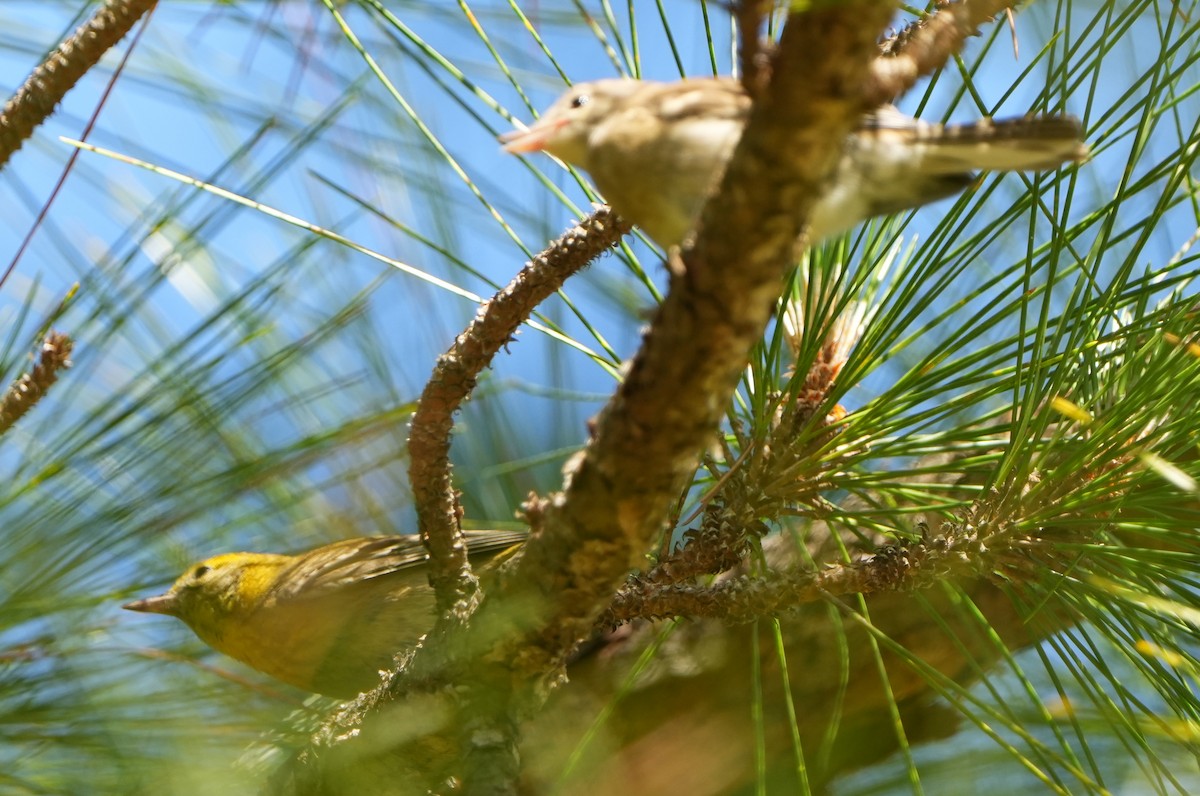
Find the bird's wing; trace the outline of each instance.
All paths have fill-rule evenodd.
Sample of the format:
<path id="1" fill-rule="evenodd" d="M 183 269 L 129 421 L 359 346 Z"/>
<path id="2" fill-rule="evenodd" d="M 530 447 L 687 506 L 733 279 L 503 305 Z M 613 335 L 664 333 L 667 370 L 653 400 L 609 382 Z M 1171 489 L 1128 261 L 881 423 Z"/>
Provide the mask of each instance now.
<path id="1" fill-rule="evenodd" d="M 427 559 L 426 551 L 418 535 L 398 535 L 343 540 L 303 554 L 277 577 L 272 596 L 280 601 L 302 596 L 306 598 L 324 594 L 378 578 L 406 571 L 416 575 L 415 569 L 423 566 Z M 470 557 L 488 557 L 492 554 L 519 544 L 528 537 L 524 532 L 467 531 L 466 536 Z"/>

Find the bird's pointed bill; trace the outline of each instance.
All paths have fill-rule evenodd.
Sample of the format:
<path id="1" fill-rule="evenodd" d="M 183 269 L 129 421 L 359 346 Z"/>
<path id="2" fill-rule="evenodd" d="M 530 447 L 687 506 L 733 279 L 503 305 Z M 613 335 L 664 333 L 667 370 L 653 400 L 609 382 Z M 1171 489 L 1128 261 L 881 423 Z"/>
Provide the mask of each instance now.
<path id="1" fill-rule="evenodd" d="M 122 606 L 123 609 L 140 612 L 174 615 L 176 606 L 175 595 L 168 593 L 131 602 Z"/>
<path id="2" fill-rule="evenodd" d="M 516 154 L 540 151 L 544 149 L 549 140 L 569 120 L 561 119 L 544 119 L 525 129 L 516 130 L 500 135 L 498 139 L 502 145 L 502 150 L 509 153 Z"/>

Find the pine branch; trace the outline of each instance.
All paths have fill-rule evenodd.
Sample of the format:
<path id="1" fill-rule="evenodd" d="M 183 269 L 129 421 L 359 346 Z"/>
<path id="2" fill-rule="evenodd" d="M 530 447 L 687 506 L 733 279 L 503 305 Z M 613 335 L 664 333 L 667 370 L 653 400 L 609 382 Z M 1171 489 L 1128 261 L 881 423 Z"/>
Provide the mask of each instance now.
<path id="1" fill-rule="evenodd" d="M 32 73 L 0 112 L 0 169 L 4 166 L 36 128 L 48 118 L 65 96 L 90 69 L 97 64 L 106 52 L 123 38 L 137 21 L 155 5 L 156 0 L 110 0 L 58 47 Z"/>
<path id="2" fill-rule="evenodd" d="M 38 362 L 31 371 L 21 376 L 10 388 L 0 403 L 0 435 L 4 434 L 42 399 L 57 380 L 60 372 L 72 365 L 69 359 L 74 343 L 68 335 L 52 331 L 46 337 L 41 348 Z"/>

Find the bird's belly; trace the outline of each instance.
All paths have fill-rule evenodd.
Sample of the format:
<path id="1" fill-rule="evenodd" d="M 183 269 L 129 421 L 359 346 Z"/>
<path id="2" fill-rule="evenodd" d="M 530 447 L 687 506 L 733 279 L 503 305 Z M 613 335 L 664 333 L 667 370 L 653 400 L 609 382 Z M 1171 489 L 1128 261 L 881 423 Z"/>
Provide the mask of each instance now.
<path id="1" fill-rule="evenodd" d="M 405 589 L 391 599 L 381 599 L 369 592 L 323 605 L 303 600 L 282 602 L 263 607 L 229 629 L 218 642 L 208 641 L 214 648 L 272 677 L 303 689 L 343 698 L 351 697 L 378 684 L 380 670 L 390 668 L 394 654 L 413 642 L 428 629 L 432 615 L 432 599 L 422 591 Z M 402 598 L 405 604 L 401 611 L 397 598 Z"/>
<path id="2" fill-rule="evenodd" d="M 848 185 L 839 180 L 817 201 L 810 214 L 808 232 L 808 245 L 814 245 L 825 238 L 848 230 L 870 215 L 868 200 L 856 185 Z"/>

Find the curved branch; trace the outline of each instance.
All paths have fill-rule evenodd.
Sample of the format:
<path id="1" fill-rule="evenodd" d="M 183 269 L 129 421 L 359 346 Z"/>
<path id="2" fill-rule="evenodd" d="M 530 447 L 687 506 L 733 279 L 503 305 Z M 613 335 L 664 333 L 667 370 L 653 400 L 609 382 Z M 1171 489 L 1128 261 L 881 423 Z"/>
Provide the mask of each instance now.
<path id="1" fill-rule="evenodd" d="M 438 360 L 413 415 L 409 441 L 410 466 L 409 472 L 421 533 L 431 553 L 430 580 L 436 591 L 440 613 L 453 609 L 462 616 L 469 612 L 471 601 L 477 589 L 477 582 L 471 574 L 458 521 L 459 508 L 451 480 L 449 454 L 453 415 L 474 389 L 478 374 L 490 364 L 495 354 L 511 341 L 517 329 L 530 315 L 536 306 L 561 287 L 565 280 L 617 243 L 630 229 L 606 206 L 580 222 L 533 259 L 520 272 L 511 283 L 480 307 L 474 320 Z"/>

